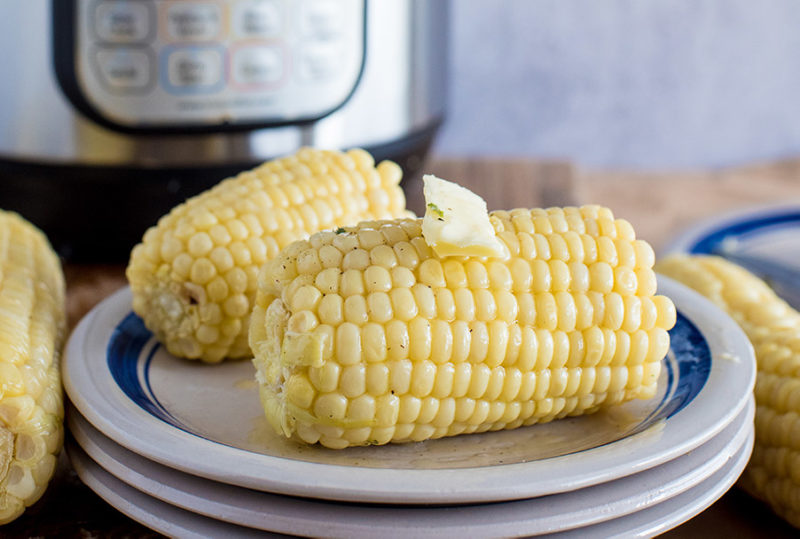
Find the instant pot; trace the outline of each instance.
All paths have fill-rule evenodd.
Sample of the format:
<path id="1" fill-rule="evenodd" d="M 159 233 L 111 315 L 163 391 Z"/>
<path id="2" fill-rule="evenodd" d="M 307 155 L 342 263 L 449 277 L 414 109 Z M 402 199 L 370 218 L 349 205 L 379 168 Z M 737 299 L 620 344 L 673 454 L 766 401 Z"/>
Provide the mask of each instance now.
<path id="1" fill-rule="evenodd" d="M 412 175 L 422 161 L 444 114 L 447 23 L 447 0 L 34 0 L 0 2 L 0 47 L 4 52 L 4 79 L 0 87 L 0 208 L 16 210 L 42 228 L 63 256 L 78 261 L 122 261 L 145 230 L 173 206 L 226 177 L 306 145 L 328 148 L 363 147 L 379 159 L 395 159 Z"/>

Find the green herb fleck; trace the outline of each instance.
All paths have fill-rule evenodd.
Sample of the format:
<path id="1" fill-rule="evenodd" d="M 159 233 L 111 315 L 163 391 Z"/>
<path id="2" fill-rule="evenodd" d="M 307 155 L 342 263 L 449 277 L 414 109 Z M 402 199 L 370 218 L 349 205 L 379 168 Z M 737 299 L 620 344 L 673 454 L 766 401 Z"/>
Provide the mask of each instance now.
<path id="1" fill-rule="evenodd" d="M 429 208 L 436 214 L 437 214 L 439 218 L 443 218 L 443 212 L 436 204 L 432 203 L 428 203 L 427 206 Z"/>
<path id="2" fill-rule="evenodd" d="M 346 232 L 346 230 L 344 228 L 340 227 L 336 229 L 335 233 L 338 234 L 342 234 Z"/>

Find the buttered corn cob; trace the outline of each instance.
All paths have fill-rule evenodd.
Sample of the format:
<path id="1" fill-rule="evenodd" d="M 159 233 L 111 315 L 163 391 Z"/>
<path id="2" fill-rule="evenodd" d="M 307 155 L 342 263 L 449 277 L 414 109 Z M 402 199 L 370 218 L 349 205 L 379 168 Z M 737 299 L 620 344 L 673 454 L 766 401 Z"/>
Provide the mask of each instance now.
<path id="1" fill-rule="evenodd" d="M 635 237 L 631 225 L 603 207 L 500 211 L 491 213 L 491 225 L 509 255 L 506 259 L 469 256 L 439 258 L 422 235 L 422 220 L 407 219 L 364 222 L 337 232 L 322 232 L 291 245 L 263 269 L 249 335 L 267 419 L 280 434 L 333 448 L 423 440 L 466 433 L 506 429 L 594 411 L 603 406 L 655 394 L 661 362 L 669 346 L 668 330 L 674 323 L 676 310 L 668 298 L 657 295 L 651 246 Z"/>
<path id="2" fill-rule="evenodd" d="M 59 365 L 60 350 L 65 333 L 65 285 L 60 263 L 43 234 L 16 214 L 0 211 L 0 524 L 8 523 L 23 513 L 24 509 L 39 499 L 45 490 L 55 470 L 56 458 L 63 441 L 63 409 Z"/>
<path id="3" fill-rule="evenodd" d="M 133 294 L 133 309 L 170 352 L 177 356 L 211 362 L 250 355 L 247 339 L 248 320 L 253 305 L 259 268 L 285 246 L 314 232 L 368 219 L 390 218 L 405 215 L 405 199 L 399 184 L 402 173 L 398 165 L 385 161 L 376 166 L 371 156 L 363 150 L 352 150 L 344 153 L 306 148 L 292 156 L 272 161 L 228 180 L 178 206 L 145 233 L 143 241 L 133 249 L 126 274 Z"/>
<path id="4" fill-rule="evenodd" d="M 755 430 L 755 444 L 751 459 L 740 481 L 745 490 L 770 504 L 776 512 L 796 527 L 800 527 L 800 314 L 781 299 L 760 279 L 739 266 L 718 257 L 675 255 L 658 263 L 658 270 L 697 290 L 729 313 L 745 331 L 754 346 L 757 362 Z"/>

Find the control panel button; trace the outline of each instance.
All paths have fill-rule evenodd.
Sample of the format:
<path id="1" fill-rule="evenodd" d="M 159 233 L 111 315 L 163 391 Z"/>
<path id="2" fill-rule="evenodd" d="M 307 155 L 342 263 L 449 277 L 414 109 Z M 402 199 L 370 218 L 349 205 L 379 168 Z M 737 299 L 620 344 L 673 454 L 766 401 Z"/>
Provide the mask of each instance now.
<path id="1" fill-rule="evenodd" d="M 300 22 L 302 35 L 306 38 L 318 40 L 327 40 L 336 36 L 341 33 L 343 25 L 343 12 L 339 3 L 332 0 L 307 0 L 302 4 Z"/>
<path id="2" fill-rule="evenodd" d="M 166 57 L 166 66 L 167 86 L 169 90 L 180 93 L 212 92 L 224 86 L 223 71 L 223 54 L 217 47 L 203 47 L 191 46 L 170 48 L 165 51 Z"/>
<path id="3" fill-rule="evenodd" d="M 278 82 L 283 74 L 283 59 L 280 47 L 276 46 L 247 46 L 234 51 L 231 61 L 231 70 L 234 82 L 243 86 L 268 84 Z"/>
<path id="4" fill-rule="evenodd" d="M 273 37 L 279 35 L 282 29 L 282 17 L 281 8 L 275 0 L 246 0 L 236 3 L 232 11 L 232 29 L 238 36 L 248 38 L 260 38 Z"/>
<path id="5" fill-rule="evenodd" d="M 298 72 L 300 79 L 306 82 L 321 82 L 335 77 L 341 68 L 342 56 L 340 48 L 326 44 L 316 44 L 302 47 L 298 56 Z"/>
<path id="6" fill-rule="evenodd" d="M 222 18 L 221 9 L 219 5 L 212 3 L 199 3 L 183 1 L 167 3 L 166 23 L 168 36 L 173 40 L 182 41 L 208 41 L 217 38 L 221 32 Z"/>
<path id="7" fill-rule="evenodd" d="M 152 4 L 144 2 L 133 2 L 121 0 L 103 0 L 97 4 L 94 13 L 94 29 L 97 37 L 101 42 L 127 44 L 146 41 L 150 33 L 152 25 Z"/>
<path id="8" fill-rule="evenodd" d="M 119 47 L 99 47 L 95 54 L 95 64 L 102 80 L 112 90 L 122 92 L 144 90 L 150 85 L 152 69 L 150 53 L 141 48 Z"/>
<path id="9" fill-rule="evenodd" d="M 248 126 L 273 126 L 312 121 L 321 118 L 346 102 L 356 89 L 365 64 L 367 0 L 54 0 L 52 5 L 73 4 L 74 19 L 56 27 L 59 42 L 70 43 L 59 56 L 75 67 L 69 75 L 67 90 L 78 89 L 76 100 L 89 105 L 87 109 L 98 116 L 97 120 L 131 130 L 195 128 L 213 132 L 229 124 L 244 128 Z"/>

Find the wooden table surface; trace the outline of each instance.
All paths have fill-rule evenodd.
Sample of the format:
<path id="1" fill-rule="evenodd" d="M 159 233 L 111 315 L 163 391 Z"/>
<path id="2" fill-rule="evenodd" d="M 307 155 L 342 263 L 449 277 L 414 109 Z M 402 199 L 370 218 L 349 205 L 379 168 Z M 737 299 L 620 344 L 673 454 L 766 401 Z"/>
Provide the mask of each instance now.
<path id="1" fill-rule="evenodd" d="M 640 237 L 649 241 L 657 251 L 671 238 L 692 224 L 725 211 L 773 203 L 800 202 L 800 160 L 709 172 L 622 172 L 579 169 L 566 163 L 524 160 L 440 159 L 429 162 L 423 170 L 461 183 L 485 197 L 490 209 L 596 203 L 608 206 L 620 217 L 630 220 Z M 0 537 L 155 537 L 159 536 L 127 518 L 105 503 L 78 480 L 63 457 L 56 478 L 43 499 L 16 521 L 0 530 Z M 663 535 L 673 539 L 699 537 L 776 538 L 797 536 L 795 531 L 773 515 L 766 507 L 734 488 L 703 513 Z M 80 266 L 67 264 L 66 269 L 68 288 L 68 312 L 71 327 L 97 302 L 125 284 L 123 266 Z M 410 208 L 419 213 L 423 210 L 421 181 L 414 179 L 404 183 Z"/>

